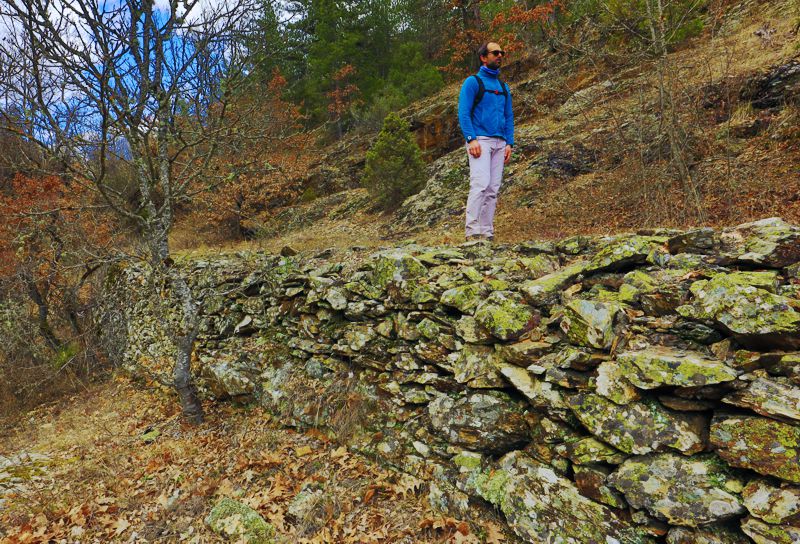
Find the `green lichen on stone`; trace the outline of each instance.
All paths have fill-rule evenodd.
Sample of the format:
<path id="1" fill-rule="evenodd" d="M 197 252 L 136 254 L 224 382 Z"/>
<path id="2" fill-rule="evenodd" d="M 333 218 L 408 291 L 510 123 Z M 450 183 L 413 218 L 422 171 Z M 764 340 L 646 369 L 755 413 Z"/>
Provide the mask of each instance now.
<path id="1" fill-rule="evenodd" d="M 690 303 L 677 308 L 678 314 L 691 319 L 713 321 L 736 334 L 745 335 L 786 335 L 795 338 L 800 337 L 800 314 L 793 307 L 789 299 L 755 286 L 741 284 L 742 275 L 730 274 L 719 274 L 708 280 L 695 281 L 689 288 L 694 297 Z"/>
<path id="2" fill-rule="evenodd" d="M 579 275 L 586 270 L 589 261 L 579 261 L 537 279 L 524 282 L 519 288 L 529 303 L 535 306 L 542 306 L 555 303 L 559 300 L 562 289 L 575 279 Z"/>
<path id="3" fill-rule="evenodd" d="M 665 385 L 680 386 L 700 386 L 716 384 L 736 380 L 737 372 L 721 361 L 706 356 L 701 353 L 660 346 L 653 346 L 643 350 L 623 352 L 617 355 L 617 360 L 623 373 L 630 382 L 642 389 L 654 389 Z"/>
<path id="4" fill-rule="evenodd" d="M 465 471 L 474 471 L 481 468 L 483 461 L 483 456 L 479 453 L 463 451 L 455 456 L 451 460 L 456 466 Z"/>
<path id="5" fill-rule="evenodd" d="M 797 544 L 800 540 L 800 527 L 796 527 L 785 525 L 774 525 L 763 522 L 755 518 L 747 518 L 741 523 L 742 531 L 750 537 L 757 544 Z"/>
<path id="6" fill-rule="evenodd" d="M 761 417 L 739 416 L 724 417 L 720 416 L 712 422 L 710 433 L 711 444 L 716 448 L 719 455 L 732 466 L 748 468 L 765 475 L 770 475 L 794 483 L 800 483 L 800 427 Z"/>
<path id="7" fill-rule="evenodd" d="M 703 416 L 669 411 L 654 400 L 647 400 L 620 406 L 598 395 L 587 393 L 579 393 L 569 398 L 569 405 L 575 415 L 590 432 L 601 440 L 627 453 L 643 454 L 668 448 L 672 448 L 685 453 L 697 453 L 705 448 L 704 431 L 707 422 Z"/>
<path id="8" fill-rule="evenodd" d="M 729 489 L 737 486 L 726 485 L 732 478 L 731 469 L 715 456 L 707 454 L 689 457 L 671 453 L 633 457 L 625 461 L 607 480 L 612 486 L 624 493 L 629 504 L 635 508 L 644 508 L 652 515 L 671 524 L 695 527 L 740 516 L 745 510 L 738 495 Z"/>
<path id="9" fill-rule="evenodd" d="M 436 339 L 440 332 L 440 328 L 438 324 L 430 319 L 425 318 L 418 323 L 417 323 L 416 327 L 420 334 L 424 337 L 430 340 Z"/>
<path id="10" fill-rule="evenodd" d="M 477 476 L 475 480 L 475 485 L 478 492 L 481 497 L 493 505 L 499 507 L 503 510 L 507 507 L 508 489 L 511 477 L 507 471 L 503 470 L 496 470 L 489 473 L 484 473 Z"/>
<path id="11" fill-rule="evenodd" d="M 397 251 L 390 253 L 384 254 L 379 257 L 375 263 L 373 270 L 372 283 L 380 289 L 385 289 L 391 282 L 399 282 L 416 278 L 427 276 L 427 268 L 418 259 L 407 253 Z"/>
<path id="12" fill-rule="evenodd" d="M 214 531 L 223 536 L 243 541 L 249 544 L 274 544 L 275 529 L 267 522 L 253 509 L 235 500 L 225 497 L 218 501 L 205 520 L 206 524 Z"/>
<path id="13" fill-rule="evenodd" d="M 577 299 L 568 303 L 564 309 L 564 317 L 561 322 L 561 327 L 572 344 L 599 349 L 609 349 L 616 335 L 614 328 L 623 312 L 623 306 L 617 303 Z"/>
<path id="14" fill-rule="evenodd" d="M 666 242 L 666 238 L 660 238 L 632 235 L 615 240 L 604 247 L 593 256 L 586 270 L 588 272 L 593 272 L 613 270 L 618 270 L 628 265 L 643 263 L 654 245 Z"/>
<path id="15" fill-rule="evenodd" d="M 440 303 L 449 306 L 454 307 L 466 314 L 471 314 L 488 292 L 488 287 L 482 283 L 475 283 L 467 285 L 461 286 L 446 290 L 440 297 Z"/>
<path id="16" fill-rule="evenodd" d="M 533 328 L 537 322 L 537 314 L 531 307 L 524 303 L 519 296 L 514 293 L 505 291 L 495 291 L 483 302 L 477 308 L 475 312 L 475 320 L 489 331 L 497 338 L 503 340 L 510 340 L 518 338 Z"/>

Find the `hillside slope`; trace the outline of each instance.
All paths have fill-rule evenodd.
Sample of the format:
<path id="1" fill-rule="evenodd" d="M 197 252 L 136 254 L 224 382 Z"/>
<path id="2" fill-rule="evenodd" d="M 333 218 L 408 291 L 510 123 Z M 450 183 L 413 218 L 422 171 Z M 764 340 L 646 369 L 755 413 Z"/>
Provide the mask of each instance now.
<path id="1" fill-rule="evenodd" d="M 700 195 L 701 207 L 696 208 L 665 157 L 664 142 L 658 139 L 657 90 L 653 65 L 647 62 L 623 66 L 619 56 L 538 54 L 513 62 L 504 69 L 515 99 L 518 146 L 506 172 L 497 215 L 497 239 L 506 242 L 583 233 L 600 233 L 660 226 L 723 225 L 779 214 L 789 221 L 800 221 L 800 43 L 791 0 L 772 2 L 742 2 L 729 8 L 717 26 L 670 55 L 673 91 L 680 108 L 678 121 L 686 139 L 684 153 L 691 170 L 691 182 Z M 458 84 L 452 84 L 438 94 L 402 110 L 430 163 L 426 189 L 406 201 L 394 215 L 381 215 L 371 208 L 372 199 L 359 185 L 365 153 L 376 134 L 355 133 L 321 150 L 307 175 L 295 180 L 299 192 L 317 198 L 274 210 L 258 224 L 260 247 L 377 245 L 384 240 L 412 237 L 425 243 L 461 240 L 463 208 L 468 187 L 468 170 L 455 115 Z"/>

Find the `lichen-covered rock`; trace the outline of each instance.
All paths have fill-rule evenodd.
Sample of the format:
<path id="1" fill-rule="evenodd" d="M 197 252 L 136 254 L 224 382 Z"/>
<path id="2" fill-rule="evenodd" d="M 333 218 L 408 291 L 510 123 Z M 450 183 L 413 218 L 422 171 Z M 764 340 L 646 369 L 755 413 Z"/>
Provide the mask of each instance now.
<path id="1" fill-rule="evenodd" d="M 620 364 L 615 361 L 605 361 L 598 366 L 597 371 L 597 375 L 595 381 L 597 394 L 607 398 L 617 404 L 624 405 L 640 399 L 641 396 L 639 392 L 627 379 Z"/>
<path id="2" fill-rule="evenodd" d="M 720 456 L 731 465 L 751 469 L 761 474 L 774 476 L 793 483 L 800 483 L 800 427 L 761 417 L 751 416 L 732 416 L 718 415 L 713 419 L 710 431 L 710 441 Z"/>
<path id="3" fill-rule="evenodd" d="M 226 497 L 219 500 L 205 519 L 205 523 L 215 532 L 225 537 L 250 544 L 273 544 L 276 530 L 253 509 L 237 501 Z"/>
<path id="4" fill-rule="evenodd" d="M 440 396 L 427 406 L 432 429 L 451 443 L 469 450 L 498 453 L 506 452 L 527 442 L 529 438 L 529 428 L 521 406 L 508 395 L 497 391 L 488 391 L 484 393 L 474 393 L 455 399 L 445 395 Z"/>
<path id="5" fill-rule="evenodd" d="M 746 534 L 757 544 L 797 544 L 800 540 L 800 527 L 796 527 L 783 525 L 775 525 L 769 524 L 752 517 L 748 517 L 741 524 L 742 531 Z"/>
<path id="6" fill-rule="evenodd" d="M 500 459 L 496 470 L 478 477 L 476 481 L 477 490 L 481 497 L 499 508 L 504 514 L 509 525 L 519 537 L 528 542 L 569 543 L 609 543 L 642 544 L 650 540 L 635 528 L 616 516 L 612 510 L 583 496 L 571 481 L 559 475 L 550 467 L 540 463 L 519 451 L 514 451 Z"/>
<path id="7" fill-rule="evenodd" d="M 702 528 L 693 529 L 681 527 L 677 527 L 670 529 L 666 539 L 667 544 L 751 544 L 750 540 L 740 532 L 724 526 L 707 526 Z"/>
<path id="8" fill-rule="evenodd" d="M 758 378 L 751 382 L 747 388 L 733 393 L 723 398 L 723 402 L 733 405 L 750 409 L 762 415 L 792 422 L 800 422 L 800 387 L 782 383 L 774 379 Z"/>
<path id="9" fill-rule="evenodd" d="M 558 302 L 562 289 L 570 283 L 582 273 L 588 265 L 588 261 L 578 261 L 537 279 L 524 282 L 519 288 L 529 303 L 535 306 L 542 306 Z"/>
<path id="10" fill-rule="evenodd" d="M 709 280 L 695 281 L 690 288 L 693 298 L 690 303 L 677 308 L 677 312 L 682 316 L 692 319 L 711 322 L 727 331 L 740 336 L 740 341 L 755 342 L 769 340 L 775 345 L 792 346 L 800 346 L 800 314 L 793 307 L 789 299 L 760 288 L 741 284 L 740 277 L 730 274 L 718 274 Z"/>
<path id="11" fill-rule="evenodd" d="M 503 344 L 498 347 L 499 354 L 505 362 L 521 366 L 526 367 L 538 360 L 544 355 L 552 350 L 554 344 L 544 341 L 523 340 L 512 344 Z"/>
<path id="12" fill-rule="evenodd" d="M 776 268 L 788 266 L 800 260 L 800 228 L 789 224 L 777 217 L 772 217 L 749 223 L 742 224 L 735 227 L 723 230 L 720 236 L 722 247 L 724 253 L 740 262 L 756 264 Z"/>
<path id="13" fill-rule="evenodd" d="M 574 478 L 575 484 L 581 494 L 591 499 L 614 508 L 625 508 L 627 505 L 622 495 L 618 492 L 608 486 L 606 481 L 610 472 L 610 468 L 600 465 L 579 465 L 574 467 Z"/>
<path id="14" fill-rule="evenodd" d="M 665 385 L 680 386 L 703 386 L 731 381 L 736 379 L 738 373 L 723 362 L 696 352 L 660 346 L 652 346 L 644 350 L 623 352 L 616 356 L 623 373 L 630 382 L 642 389 L 654 389 Z"/>
<path id="15" fill-rule="evenodd" d="M 507 291 L 494 291 L 476 308 L 474 317 L 476 321 L 492 333 L 497 338 L 504 341 L 516 339 L 534 328 L 540 320 L 540 315 L 523 301 L 520 296 L 515 293 Z"/>
<path id="16" fill-rule="evenodd" d="M 547 413 L 562 414 L 568 412 L 568 407 L 560 388 L 535 377 L 528 370 L 515 366 L 505 365 L 500 367 L 500 373 L 521 393 L 527 398 L 532 407 Z"/>
<path id="17" fill-rule="evenodd" d="M 750 514 L 770 524 L 786 524 L 800 527 L 800 487 L 794 486 L 778 486 L 765 479 L 757 479 L 748 483 L 742 491 L 743 502 Z"/>
<path id="18" fill-rule="evenodd" d="M 478 322 L 475 318 L 469 315 L 463 315 L 455 324 L 455 333 L 467 343 L 482 344 L 491 344 L 496 340 L 489 330 Z"/>
<path id="19" fill-rule="evenodd" d="M 714 229 L 707 227 L 701 227 L 673 236 L 667 241 L 667 245 L 671 254 L 688 253 L 696 253 L 705 254 L 712 253 L 720 244 L 719 236 Z"/>
<path id="20" fill-rule="evenodd" d="M 684 298 L 688 295 L 689 283 L 683 279 L 689 270 L 680 269 L 659 269 L 651 271 L 635 269 L 624 276 L 623 283 L 619 288 L 619 298 L 621 302 L 630 303 L 638 303 L 648 315 L 660 316 L 673 314 L 676 308 L 684 303 Z"/>
<path id="21" fill-rule="evenodd" d="M 634 235 L 621 237 L 609 243 L 594 255 L 585 271 L 587 273 L 594 273 L 604 271 L 613 271 L 622 269 L 630 265 L 644 263 L 648 255 L 657 244 L 663 243 L 666 239 Z"/>
<path id="22" fill-rule="evenodd" d="M 380 289 L 384 289 L 392 283 L 398 284 L 419 278 L 427 275 L 427 268 L 417 259 L 412 255 L 400 250 L 396 250 L 379 255 L 374 265 L 372 278 L 372 284 Z"/>
<path id="23" fill-rule="evenodd" d="M 671 524 L 694 527 L 739 516 L 745 511 L 735 492 L 741 490 L 743 483 L 730 476 L 730 471 L 714 456 L 698 456 L 690 458 L 670 453 L 633 457 L 625 461 L 608 478 L 609 484 L 623 493 L 629 504 L 635 508 L 644 508 L 654 516 Z"/>
<path id="24" fill-rule="evenodd" d="M 624 406 L 620 406 L 598 395 L 589 393 L 579 393 L 569 398 L 569 405 L 575 415 L 588 430 L 603 441 L 627 453 L 644 454 L 671 448 L 686 453 L 696 453 L 705 449 L 707 421 L 702 415 L 678 413 L 663 408 L 658 402 L 652 400 L 631 403 Z"/>
<path id="25" fill-rule="evenodd" d="M 498 362 L 493 347 L 468 344 L 457 354 L 452 366 L 456 382 L 461 383 L 473 388 L 501 388 L 505 383 L 498 370 Z"/>
<path id="26" fill-rule="evenodd" d="M 561 322 L 561 327 L 571 342 L 578 345 L 605 350 L 610 348 L 616 335 L 615 326 L 619 324 L 624 313 L 622 306 L 615 303 L 606 303 L 589 300 L 575 299 L 564 307 L 564 316 Z"/>
<path id="27" fill-rule="evenodd" d="M 612 447 L 592 437 L 587 437 L 579 440 L 571 441 L 556 446 L 556 452 L 567 458 L 576 465 L 592 464 L 597 463 L 606 463 L 614 465 L 624 462 L 627 455 Z"/>
<path id="28" fill-rule="evenodd" d="M 482 300 L 484 300 L 491 290 L 487 283 L 473 283 L 467 285 L 451 288 L 442 293 L 440 300 L 441 304 L 453 307 L 465 314 L 472 314 Z"/>
<path id="29" fill-rule="evenodd" d="M 258 370 L 252 364 L 242 360 L 229 360 L 223 359 L 216 361 L 212 360 L 204 361 L 201 374 L 213 395 L 218 398 L 239 397 L 256 394 L 258 389 L 257 380 Z"/>

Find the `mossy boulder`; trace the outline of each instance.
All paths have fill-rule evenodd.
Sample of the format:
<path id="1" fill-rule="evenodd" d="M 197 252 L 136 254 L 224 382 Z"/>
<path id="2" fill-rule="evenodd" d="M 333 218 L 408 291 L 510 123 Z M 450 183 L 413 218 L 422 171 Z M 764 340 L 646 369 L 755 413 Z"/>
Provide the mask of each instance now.
<path id="1" fill-rule="evenodd" d="M 476 479 L 476 487 L 480 496 L 501 510 L 513 531 L 526 542 L 605 543 L 643 544 L 651 541 L 634 527 L 620 518 L 609 508 L 582 495 L 571 481 L 557 474 L 551 467 L 538 462 L 521 451 L 514 451 L 499 460 L 496 469 Z"/>
<path id="2" fill-rule="evenodd" d="M 622 463 L 608 479 L 609 484 L 623 493 L 629 504 L 635 508 L 645 509 L 652 515 L 673 525 L 696 527 L 742 515 L 745 510 L 736 492 L 740 491 L 744 483 L 730 475 L 731 471 L 717 458 L 712 455 L 690 457 L 669 453 L 633 457 Z"/>
<path id="3" fill-rule="evenodd" d="M 253 509 L 235 500 L 226 497 L 219 500 L 205 519 L 205 523 L 215 532 L 227 538 L 252 544 L 273 544 L 275 540 L 275 529 Z"/>
<path id="4" fill-rule="evenodd" d="M 688 454 L 700 452 L 705 448 L 707 421 L 704 416 L 674 412 L 663 407 L 655 400 L 635 402 L 622 406 L 616 404 L 599 395 L 588 393 L 578 393 L 569 398 L 569 405 L 575 415 L 590 432 L 601 440 L 627 453 L 644 454 L 669 448 Z"/>
<path id="5" fill-rule="evenodd" d="M 631 383 L 640 389 L 654 389 L 665 385 L 676 386 L 702 386 L 728 382 L 736 379 L 738 373 L 723 362 L 706 356 L 702 353 L 661 346 L 652 346 L 643 350 L 622 352 L 616 356 L 622 372 Z"/>
<path id="6" fill-rule="evenodd" d="M 477 323 L 486 328 L 493 336 L 504 341 L 516 339 L 534 328 L 540 322 L 540 316 L 538 312 L 524 302 L 520 296 L 515 293 L 507 291 L 494 291 L 477 308 L 474 316 Z"/>
<path id="7" fill-rule="evenodd" d="M 773 476 L 792 483 L 800 483 L 800 427 L 757 416 L 727 416 L 720 414 L 715 417 L 710 428 L 710 440 L 720 457 L 733 466 L 751 469 L 761 474 Z"/>

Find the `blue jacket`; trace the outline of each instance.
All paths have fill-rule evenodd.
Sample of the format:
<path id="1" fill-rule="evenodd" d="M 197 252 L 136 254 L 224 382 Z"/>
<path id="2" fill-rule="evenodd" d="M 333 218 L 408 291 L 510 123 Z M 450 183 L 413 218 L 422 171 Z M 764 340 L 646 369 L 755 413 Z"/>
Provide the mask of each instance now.
<path id="1" fill-rule="evenodd" d="M 497 76 L 489 72 L 482 66 L 478 73 L 484 83 L 486 91 L 480 103 L 476 106 L 474 113 L 470 114 L 474 99 L 479 89 L 477 81 L 471 76 L 466 79 L 461 88 L 459 98 L 458 114 L 460 126 L 465 139 L 467 143 L 479 136 L 483 136 L 503 138 L 510 145 L 514 146 L 514 125 L 511 96 L 509 90 L 507 99 L 502 93 L 502 88 Z M 501 91 L 499 95 L 489 91 Z"/>

